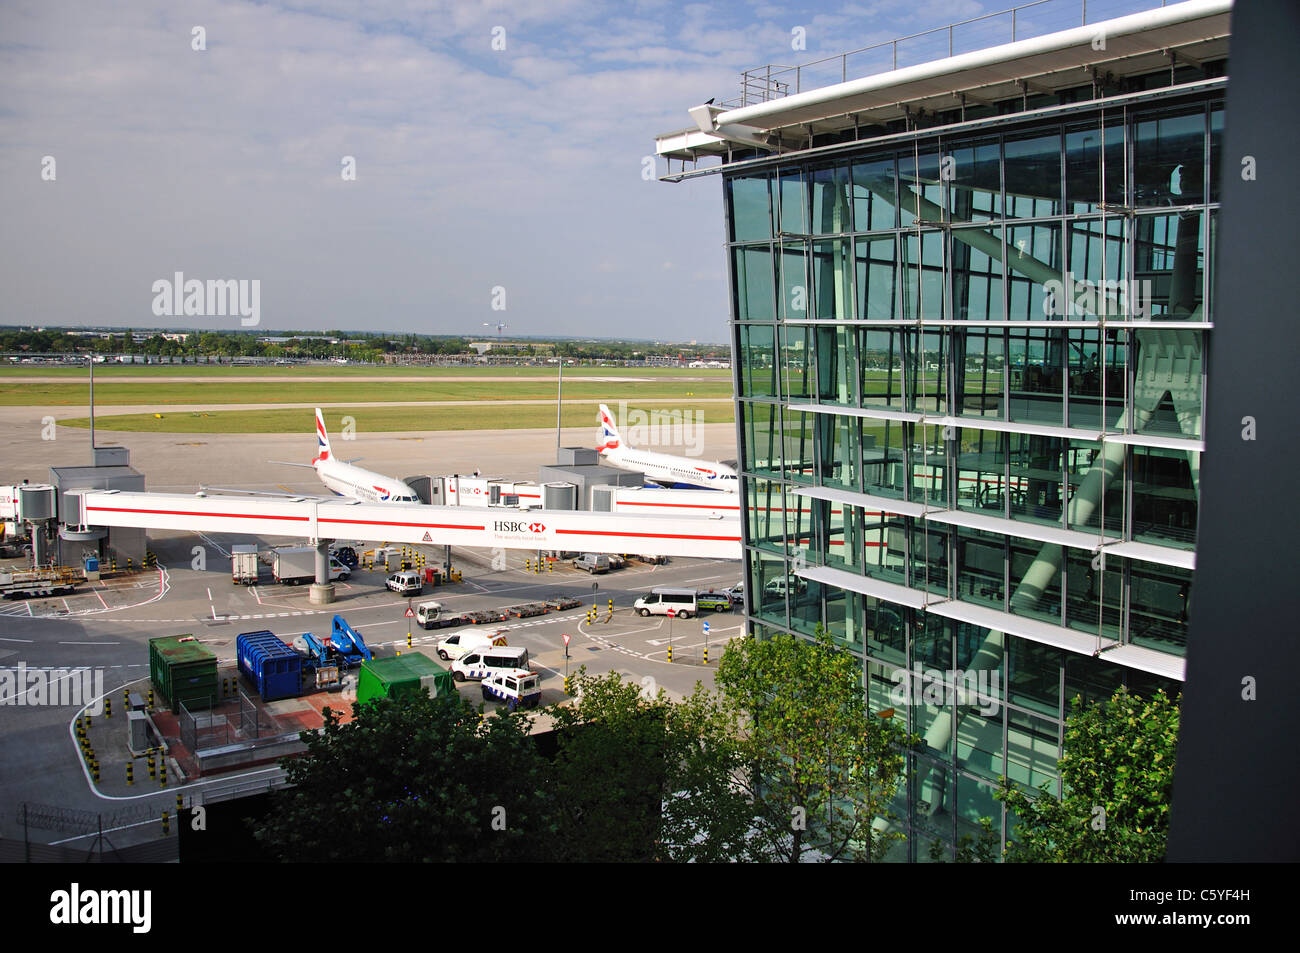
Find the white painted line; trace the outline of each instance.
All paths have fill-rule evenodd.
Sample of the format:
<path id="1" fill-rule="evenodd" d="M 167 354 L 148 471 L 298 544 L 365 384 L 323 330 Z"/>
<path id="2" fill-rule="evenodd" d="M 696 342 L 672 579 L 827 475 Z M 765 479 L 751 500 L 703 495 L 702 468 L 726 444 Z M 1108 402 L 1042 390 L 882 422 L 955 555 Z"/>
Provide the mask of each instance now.
<path id="1" fill-rule="evenodd" d="M 113 646 L 123 644 L 119 642 L 98 642 L 66 641 L 61 641 L 56 644 L 73 645 L 104 646 Z"/>
<path id="2" fill-rule="evenodd" d="M 9 642 L 26 643 L 30 643 L 35 640 L 22 639 L 4 638 L 0 638 L 0 642 Z"/>
<path id="3" fill-rule="evenodd" d="M 207 587 L 207 595 L 209 599 L 210 602 L 212 602 L 212 596 L 210 587 Z"/>
<path id="4" fill-rule="evenodd" d="M 94 593 L 106 610 L 109 608 L 98 590 L 95 590 Z"/>

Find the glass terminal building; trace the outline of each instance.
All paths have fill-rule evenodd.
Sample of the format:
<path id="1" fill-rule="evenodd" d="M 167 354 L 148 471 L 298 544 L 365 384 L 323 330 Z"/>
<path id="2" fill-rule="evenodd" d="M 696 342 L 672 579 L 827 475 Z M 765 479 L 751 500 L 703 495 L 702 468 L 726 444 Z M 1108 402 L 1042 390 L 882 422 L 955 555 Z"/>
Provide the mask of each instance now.
<path id="1" fill-rule="evenodd" d="M 690 109 L 696 127 L 658 137 L 670 181 L 720 173 L 724 190 L 750 631 L 811 636 L 819 626 L 860 659 L 871 711 L 901 720 L 921 738 L 894 806 L 896 828 L 907 835 L 895 859 L 925 860 L 935 840 L 951 848 L 985 816 L 1007 837 L 1015 821 L 992 796 L 999 775 L 1030 788 L 1059 783 L 1056 768 L 1072 697 L 1106 698 L 1122 685 L 1141 693 L 1179 691 L 1193 594 L 1206 349 L 1213 334 L 1215 241 L 1221 168 L 1237 168 L 1221 156 L 1230 2 L 1197 0 L 1100 20 L 1104 4 L 1048 1 L 841 57 L 828 64 L 838 82 L 814 87 L 803 70 L 769 67 L 744 74 L 741 102 Z"/>

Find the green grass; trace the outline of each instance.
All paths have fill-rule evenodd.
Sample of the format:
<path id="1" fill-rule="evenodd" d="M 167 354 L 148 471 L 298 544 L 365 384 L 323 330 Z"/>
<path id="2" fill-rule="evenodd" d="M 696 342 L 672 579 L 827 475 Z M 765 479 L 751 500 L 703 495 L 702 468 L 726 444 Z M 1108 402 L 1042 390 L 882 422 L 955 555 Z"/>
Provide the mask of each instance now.
<path id="1" fill-rule="evenodd" d="M 471 377 L 477 375 L 500 377 L 535 378 L 554 381 L 558 375 L 556 366 L 515 367 L 481 366 L 476 367 L 456 366 L 451 367 L 343 365 L 273 366 L 179 365 L 134 365 L 102 364 L 95 367 L 95 379 L 142 376 L 233 377 L 238 378 L 271 375 L 280 377 L 417 376 L 442 377 Z M 578 367 L 565 366 L 565 379 L 580 377 L 701 378 L 731 379 L 731 370 L 711 369 L 582 366 Z M 0 377 L 50 377 L 87 378 L 86 367 L 30 365 L 13 366 L 0 364 Z"/>
<path id="2" fill-rule="evenodd" d="M 96 381 L 95 406 L 193 404 L 290 403 L 326 404 L 330 403 L 473 400 L 555 400 L 555 381 L 478 381 L 468 378 L 454 381 L 318 381 L 280 382 L 260 380 L 164 381 Z M 650 382 L 600 382 L 581 380 L 565 381 L 564 397 L 612 402 L 630 398 L 675 400 L 695 398 L 729 398 L 732 394 L 731 380 L 679 381 L 667 379 Z M 0 382 L 0 405 L 48 407 L 86 405 L 90 396 L 87 383 L 18 382 L 13 380 Z"/>
<path id="3" fill-rule="evenodd" d="M 488 416 L 465 407 L 361 407 L 351 411 L 344 408 L 329 409 L 325 412 L 327 429 L 337 436 L 344 413 L 354 417 L 356 431 L 363 433 L 414 431 L 445 431 L 554 428 L 556 411 L 553 405 L 491 407 Z M 279 433 L 311 435 L 312 423 L 300 408 L 251 411 L 229 411 L 203 414 L 187 412 L 173 413 L 161 412 L 161 419 L 152 414 L 96 415 L 96 431 L 113 431 L 197 434 L 234 433 Z M 657 401 L 637 400 L 628 402 L 628 409 L 650 411 L 681 411 L 704 424 L 727 423 L 734 420 L 732 402 L 703 404 L 674 400 Z M 589 427 L 594 431 L 597 425 L 596 404 L 570 405 L 566 399 L 562 425 L 567 428 Z M 58 422 L 62 426 L 87 429 L 88 418 L 74 418 Z"/>

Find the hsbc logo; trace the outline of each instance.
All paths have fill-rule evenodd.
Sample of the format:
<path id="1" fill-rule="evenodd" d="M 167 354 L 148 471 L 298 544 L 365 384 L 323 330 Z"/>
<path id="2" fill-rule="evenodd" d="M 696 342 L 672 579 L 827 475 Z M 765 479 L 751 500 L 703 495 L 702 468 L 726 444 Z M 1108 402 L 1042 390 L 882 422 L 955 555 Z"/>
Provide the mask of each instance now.
<path id="1" fill-rule="evenodd" d="M 522 533 L 526 532 L 536 534 L 545 532 L 546 528 L 544 524 L 537 522 L 526 523 L 522 521 L 514 521 L 498 520 L 493 522 L 493 531 L 501 533 Z"/>

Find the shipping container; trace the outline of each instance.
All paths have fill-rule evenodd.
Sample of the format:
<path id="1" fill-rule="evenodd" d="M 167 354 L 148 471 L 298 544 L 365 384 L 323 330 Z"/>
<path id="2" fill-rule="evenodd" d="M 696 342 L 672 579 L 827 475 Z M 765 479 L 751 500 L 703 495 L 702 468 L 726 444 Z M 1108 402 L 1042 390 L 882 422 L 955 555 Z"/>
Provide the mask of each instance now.
<path id="1" fill-rule="evenodd" d="M 268 702 L 300 695 L 302 680 L 302 657 L 268 630 L 241 634 L 237 636 L 237 658 L 240 673 L 253 684 L 263 700 Z"/>
<path id="2" fill-rule="evenodd" d="M 172 713 L 178 713 L 180 702 L 184 702 L 189 709 L 209 708 L 215 703 L 218 691 L 217 659 L 214 653 L 189 634 L 177 636 L 160 637 L 149 640 L 150 677 L 157 691 L 167 703 Z"/>
<path id="3" fill-rule="evenodd" d="M 357 687 L 357 702 L 363 703 L 377 697 L 397 697 L 424 689 L 433 697 L 449 694 L 455 694 L 456 690 L 451 674 L 435 662 L 418 652 L 395 657 L 368 661 L 362 664 Z"/>

